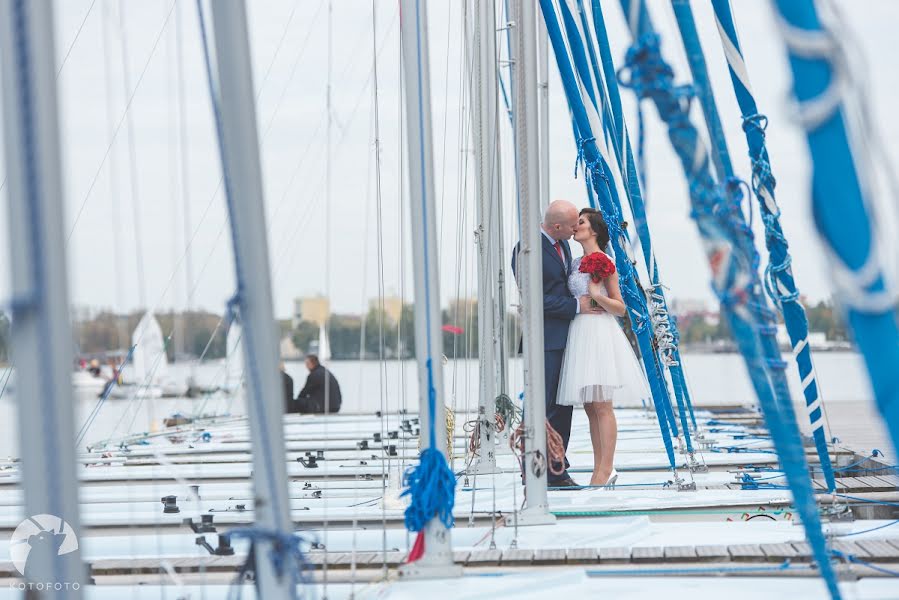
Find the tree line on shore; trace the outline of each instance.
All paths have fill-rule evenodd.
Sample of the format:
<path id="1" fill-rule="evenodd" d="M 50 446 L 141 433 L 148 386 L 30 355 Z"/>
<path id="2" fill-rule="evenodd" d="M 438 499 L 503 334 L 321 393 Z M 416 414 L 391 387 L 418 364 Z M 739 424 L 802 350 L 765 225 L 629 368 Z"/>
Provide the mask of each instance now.
<path id="1" fill-rule="evenodd" d="M 412 358 L 415 352 L 414 313 L 412 304 L 404 304 L 397 320 L 375 306 L 365 315 L 333 314 L 328 323 L 329 342 L 333 359 Z M 169 312 L 156 315 L 165 336 L 170 360 L 180 356 L 213 359 L 224 358 L 226 351 L 226 327 L 220 315 L 206 311 Z M 126 350 L 131 342 L 131 335 L 143 313 L 120 314 L 105 310 L 72 321 L 76 355 L 93 355 Z M 453 301 L 442 312 L 442 324 L 449 327 L 442 332 L 444 355 L 451 358 L 476 358 L 478 354 L 478 326 L 477 303 L 473 298 Z M 821 301 L 806 307 L 811 331 L 825 332 L 828 340 L 847 340 L 849 332 L 832 303 Z M 711 323 L 703 319 L 682 317 L 678 322 L 683 345 L 731 338 L 723 322 Z M 319 337 L 319 326 L 309 321 L 301 321 L 294 326 L 289 318 L 277 322 L 281 338 L 289 337 L 301 354 L 305 354 Z M 10 319 L 0 310 L 0 363 L 9 362 Z M 518 315 L 512 311 L 506 316 L 507 346 L 513 353 L 517 348 L 519 336 Z"/>

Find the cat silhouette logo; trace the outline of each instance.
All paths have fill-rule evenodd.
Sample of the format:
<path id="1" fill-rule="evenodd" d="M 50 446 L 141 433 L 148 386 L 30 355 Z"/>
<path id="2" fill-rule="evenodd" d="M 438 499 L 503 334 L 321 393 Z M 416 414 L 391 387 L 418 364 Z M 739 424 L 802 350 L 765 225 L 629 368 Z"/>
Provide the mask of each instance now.
<path id="1" fill-rule="evenodd" d="M 10 545 L 10 557 L 17 571 L 28 580 L 35 581 L 40 578 L 30 576 L 28 565 L 28 559 L 32 550 L 42 550 L 49 549 L 59 556 L 78 550 L 78 542 L 75 534 L 71 526 L 59 517 L 47 514 L 39 514 L 27 518 L 18 525 L 11 538 Z"/>

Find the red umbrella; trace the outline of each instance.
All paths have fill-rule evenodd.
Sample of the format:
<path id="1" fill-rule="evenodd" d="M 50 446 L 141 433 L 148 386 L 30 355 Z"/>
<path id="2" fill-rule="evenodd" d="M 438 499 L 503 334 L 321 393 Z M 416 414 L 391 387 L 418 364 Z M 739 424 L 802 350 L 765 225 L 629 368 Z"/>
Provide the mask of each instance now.
<path id="1" fill-rule="evenodd" d="M 464 329 L 456 326 L 450 325 L 443 325 L 442 330 L 456 335 L 460 335 L 464 333 Z"/>

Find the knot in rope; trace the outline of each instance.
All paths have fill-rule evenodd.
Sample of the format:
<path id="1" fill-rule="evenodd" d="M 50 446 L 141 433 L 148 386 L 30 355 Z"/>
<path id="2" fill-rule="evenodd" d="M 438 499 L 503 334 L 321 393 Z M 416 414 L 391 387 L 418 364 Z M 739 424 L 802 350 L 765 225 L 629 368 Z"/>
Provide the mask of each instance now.
<path id="1" fill-rule="evenodd" d="M 588 137 L 586 138 L 582 138 L 577 141 L 577 152 L 575 164 L 574 169 L 574 178 L 577 179 L 578 170 L 578 166 L 582 163 L 584 163 L 584 147 L 586 143 L 591 141 L 595 141 L 596 137 Z M 585 173 L 587 167 L 585 163 Z"/>
<path id="2" fill-rule="evenodd" d="M 405 512 L 405 525 L 408 530 L 414 532 L 422 531 L 427 523 L 436 515 L 447 529 L 453 526 L 452 512 L 455 496 L 455 477 L 448 465 L 446 458 L 437 447 L 435 430 L 437 393 L 434 382 L 432 357 L 428 357 L 426 362 L 428 394 L 429 447 L 421 452 L 418 465 L 409 468 L 405 473 L 403 479 L 404 490 L 400 496 L 410 496 L 410 503 Z M 447 427 L 448 443 L 448 453 L 452 445 L 452 432 L 454 428 L 454 415 L 452 415 L 453 428 Z M 451 412 L 447 410 L 446 415 L 450 418 Z"/>
<path id="3" fill-rule="evenodd" d="M 661 290 L 662 286 L 659 282 L 646 288 L 647 306 L 657 348 L 661 354 L 662 362 L 667 366 L 677 366 L 678 362 L 674 356 L 677 349 L 677 337 L 672 330 L 670 318 Z"/>
<path id="4" fill-rule="evenodd" d="M 436 447 L 432 446 L 422 451 L 418 465 L 410 468 L 405 472 L 403 479 L 404 490 L 400 496 L 410 496 L 410 503 L 405 512 L 405 525 L 408 530 L 414 532 L 422 531 L 430 520 L 437 516 L 446 528 L 452 528 L 454 520 L 452 513 L 456 480 L 453 473 L 449 468 L 443 454 Z"/>
<path id="5" fill-rule="evenodd" d="M 231 539 L 247 539 L 250 543 L 250 549 L 245 562 L 239 571 L 235 583 L 239 583 L 255 570 L 256 550 L 260 542 L 271 542 L 271 546 L 268 556 L 278 577 L 281 577 L 288 572 L 293 583 L 290 587 L 291 591 L 291 597 L 295 597 L 295 588 L 298 583 L 309 583 L 311 579 L 308 574 L 312 567 L 304 554 L 301 544 L 308 541 L 297 534 L 292 532 L 287 533 L 258 527 L 248 527 L 229 531 Z M 236 596 L 240 597 L 240 585 Z"/>
<path id="6" fill-rule="evenodd" d="M 499 421 L 497 421 L 497 431 L 503 431 L 506 426 L 513 428 L 521 421 L 522 413 L 521 409 L 517 406 L 507 394 L 500 394 L 495 401 L 495 414 L 501 417 L 503 425 L 499 427 Z"/>
<path id="7" fill-rule="evenodd" d="M 663 59 L 660 51 L 661 39 L 659 35 L 653 32 L 641 35 L 627 51 L 624 66 L 618 70 L 617 77 L 621 86 L 633 90 L 639 99 L 650 97 L 654 93 L 672 87 L 674 73 L 672 69 Z"/>
<path id="8" fill-rule="evenodd" d="M 755 113 L 743 117 L 742 129 L 746 132 L 754 131 L 760 133 L 764 138 L 768 123 L 768 119 L 766 115 L 759 113 Z"/>

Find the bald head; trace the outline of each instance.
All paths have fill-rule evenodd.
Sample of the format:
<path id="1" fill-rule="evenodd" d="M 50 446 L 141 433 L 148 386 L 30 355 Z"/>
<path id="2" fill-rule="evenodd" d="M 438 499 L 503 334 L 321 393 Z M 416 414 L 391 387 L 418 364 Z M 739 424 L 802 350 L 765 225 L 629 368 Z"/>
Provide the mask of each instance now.
<path id="1" fill-rule="evenodd" d="M 578 218 L 578 210 L 572 203 L 565 200 L 555 200 L 550 203 L 545 212 L 542 225 L 544 230 L 549 236 L 558 241 L 570 239 L 574 232 L 577 226 Z"/>

